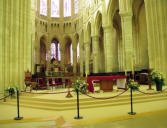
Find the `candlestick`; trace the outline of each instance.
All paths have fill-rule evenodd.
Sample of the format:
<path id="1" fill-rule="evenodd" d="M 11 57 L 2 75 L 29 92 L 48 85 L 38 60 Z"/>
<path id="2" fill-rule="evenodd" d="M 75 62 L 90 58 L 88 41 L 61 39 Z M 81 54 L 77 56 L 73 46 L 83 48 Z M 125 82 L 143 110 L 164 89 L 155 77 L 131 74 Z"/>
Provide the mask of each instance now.
<path id="1" fill-rule="evenodd" d="M 127 76 L 127 70 L 125 68 L 125 76 Z"/>
<path id="2" fill-rule="evenodd" d="M 132 72 L 132 76 L 134 79 L 134 69 L 133 58 L 132 59 L 131 64 Z"/>
<path id="3" fill-rule="evenodd" d="M 87 71 L 86 73 L 86 79 L 87 77 Z"/>

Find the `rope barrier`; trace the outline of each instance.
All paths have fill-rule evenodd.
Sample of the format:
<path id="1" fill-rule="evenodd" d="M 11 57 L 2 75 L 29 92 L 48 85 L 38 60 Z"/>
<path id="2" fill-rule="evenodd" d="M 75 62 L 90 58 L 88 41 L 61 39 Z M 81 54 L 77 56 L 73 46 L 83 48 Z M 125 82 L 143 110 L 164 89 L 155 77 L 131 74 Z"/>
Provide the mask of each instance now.
<path id="1" fill-rule="evenodd" d="M 154 95 L 162 93 L 166 90 L 167 90 L 167 88 L 165 89 L 160 92 L 152 93 L 148 93 L 138 90 L 137 91 L 144 94 L 149 95 Z"/>
<path id="2" fill-rule="evenodd" d="M 48 93 L 39 93 L 27 92 L 22 92 L 24 93 L 37 94 L 60 94 L 64 93 L 73 92 L 74 90 L 70 91 L 66 91 L 62 92 Z"/>
<path id="3" fill-rule="evenodd" d="M 103 100 L 107 99 L 105 100 L 110 99 L 117 97 L 121 95 L 127 91 L 128 91 L 128 89 L 119 94 L 115 96 L 109 97 L 97 97 L 91 96 L 87 94 L 81 93 L 91 98 L 102 100 Z"/>
<path id="4" fill-rule="evenodd" d="M 5 99 L 10 96 L 10 94 L 2 98 L 0 98 L 0 100 L 1 100 Z"/>

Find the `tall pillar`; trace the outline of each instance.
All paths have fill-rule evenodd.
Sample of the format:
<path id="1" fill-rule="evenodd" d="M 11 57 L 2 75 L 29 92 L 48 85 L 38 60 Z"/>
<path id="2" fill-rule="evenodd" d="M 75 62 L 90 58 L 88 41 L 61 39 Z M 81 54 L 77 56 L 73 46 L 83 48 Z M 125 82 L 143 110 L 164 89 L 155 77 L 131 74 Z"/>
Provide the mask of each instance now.
<path id="1" fill-rule="evenodd" d="M 31 32 L 32 30 L 31 43 L 31 67 L 32 65 L 31 70 L 34 75 L 35 71 L 35 59 L 34 58 L 35 54 L 34 56 L 35 50 L 35 21 L 34 23 L 35 19 L 35 12 L 36 14 L 35 2 L 36 2 L 38 1 L 33 1 L 33 4 L 30 5 L 32 6 L 31 13 L 31 21 L 32 23 L 31 30 L 32 28 Z"/>
<path id="2" fill-rule="evenodd" d="M 19 52 L 18 48 L 19 50 L 19 3 L 20 5 L 19 0 L 17 0 L 14 2 L 14 6 L 13 11 L 15 14 L 14 25 L 13 29 L 15 32 L 14 38 L 12 44 L 14 41 L 13 50 L 13 63 L 14 61 L 13 68 L 14 66 L 13 73 L 13 79 L 15 84 L 18 85 L 19 85 L 19 78 L 18 80 L 19 75 L 18 71 L 19 69 L 19 65 L 17 60 L 19 59 L 19 55 L 18 50 Z"/>
<path id="3" fill-rule="evenodd" d="M 0 29 L 1 27 L 0 34 L 0 40 L 2 40 L 2 42 L 0 45 L 0 59 L 1 57 L 0 66 L 0 72 L 4 74 L 0 76 L 0 91 L 4 90 L 5 89 L 9 86 L 16 86 L 21 89 L 25 88 L 24 87 L 24 66 L 29 67 L 31 67 L 31 59 L 30 61 L 31 55 L 31 41 L 30 43 L 31 36 L 31 32 L 30 28 L 31 24 L 30 19 L 31 21 L 30 8 L 31 3 L 29 0 L 19 1 L 21 0 L 16 0 L 11 2 L 10 0 L 1 0 L 0 5 L 2 10 L 0 11 L 1 13 L 2 18 L 0 18 Z M 26 50 L 24 46 L 28 47 L 27 48 Z"/>
<path id="4" fill-rule="evenodd" d="M 89 64 L 90 50 L 90 46 L 88 42 L 86 42 L 84 43 L 85 47 L 85 73 L 89 74 L 90 72 L 89 68 Z"/>
<path id="5" fill-rule="evenodd" d="M 36 43 L 35 41 L 36 45 L 36 64 L 40 64 L 40 39 L 39 35 L 36 39 Z"/>
<path id="6" fill-rule="evenodd" d="M 9 13 L 10 8 L 10 4 L 9 1 L 5 1 L 4 5 L 5 4 L 4 12 L 5 16 L 5 22 L 4 27 L 5 25 L 4 32 L 4 42 L 5 40 L 4 45 L 4 51 L 5 57 L 4 55 L 5 61 L 4 60 L 5 66 L 4 67 L 5 73 L 4 71 L 5 78 L 4 78 L 5 80 L 5 84 L 4 82 L 5 86 L 5 87 L 9 86 L 10 80 L 10 75 L 9 77 L 10 72 L 9 67 L 10 69 L 9 64 L 9 37 L 10 39 L 9 34 L 9 30 L 7 26 L 10 24 L 9 19 L 9 15 L 10 11 Z"/>
<path id="7" fill-rule="evenodd" d="M 59 41 L 61 42 L 60 48 L 61 58 L 61 67 L 65 72 L 65 45 L 62 44 L 66 44 L 62 41 L 64 40 Z"/>
<path id="8" fill-rule="evenodd" d="M 146 18 L 147 27 L 148 43 L 149 64 L 149 66 L 152 70 L 153 69 L 163 72 L 163 73 L 166 79 L 167 77 L 167 71 L 166 73 L 167 67 L 166 68 L 167 63 L 167 51 L 166 53 L 167 45 L 167 30 L 166 32 L 167 24 L 167 15 L 166 17 L 167 7 L 166 9 L 167 1 L 165 0 L 153 0 L 155 1 L 149 0 L 145 0 Z"/>
<path id="9" fill-rule="evenodd" d="M 32 24 L 32 14 L 31 10 L 32 12 L 31 3 L 32 2 L 34 1 L 29 2 L 29 0 L 27 0 L 28 4 L 27 2 L 27 21 L 28 19 L 27 26 L 27 35 L 30 35 L 28 36 L 27 37 L 27 45 L 28 43 L 27 49 L 28 53 L 27 51 L 27 63 L 26 61 L 27 65 L 27 67 L 32 73 L 32 70 L 31 70 L 33 66 L 32 65 L 32 51 L 33 53 L 32 48 L 32 34 L 36 34 L 33 32 L 36 31 L 32 29 L 32 27 L 33 23 L 34 23 L 36 22 L 34 20 L 33 22 Z"/>
<path id="10" fill-rule="evenodd" d="M 113 50 L 112 44 L 113 46 L 112 42 L 113 44 L 112 37 L 112 31 L 113 27 L 111 26 L 103 26 L 104 34 L 104 46 L 105 52 L 104 50 L 105 54 L 105 72 L 112 72 L 114 63 L 115 61 L 114 62 L 115 58 L 114 60 L 114 54 L 113 56 L 112 51 L 116 50 L 114 48 Z"/>
<path id="11" fill-rule="evenodd" d="M 127 71 L 129 71 L 133 70 L 134 66 L 133 50 L 133 46 L 132 31 L 132 5 L 131 0 L 120 0 L 119 2 L 121 19 L 122 29 L 122 40 L 124 52 L 124 58 L 125 68 L 123 68 Z"/>
<path id="12" fill-rule="evenodd" d="M 77 72 L 77 53 L 76 46 L 73 45 L 73 72 L 75 76 Z M 75 42 L 74 44 L 76 44 Z"/>
<path id="13" fill-rule="evenodd" d="M 93 71 L 94 73 L 98 73 L 99 71 L 99 36 L 98 35 L 95 35 L 93 36 L 92 37 L 93 52 Z"/>
<path id="14" fill-rule="evenodd" d="M 80 75 L 82 78 L 83 74 L 83 52 L 84 54 L 83 49 L 83 41 L 82 43 L 80 39 L 79 43 L 79 47 L 80 51 L 79 49 L 80 54 L 79 58 L 80 70 Z"/>
<path id="15" fill-rule="evenodd" d="M 20 1 L 20 12 L 19 10 L 20 16 L 20 23 L 19 32 L 20 30 L 19 35 L 20 39 L 19 40 L 19 50 L 20 48 L 19 53 L 19 63 L 20 67 L 19 72 L 19 78 L 20 78 L 19 82 L 19 86 L 23 85 L 25 83 L 21 80 L 24 78 L 24 71 L 23 73 L 24 69 L 24 43 L 23 43 L 25 38 L 24 37 L 24 28 L 25 30 L 24 25 L 24 2 L 26 1 Z"/>
<path id="16" fill-rule="evenodd" d="M 4 0 L 1 0 L 0 3 L 0 29 L 1 27 L 0 32 L 0 43 L 1 41 L 0 46 L 0 96 L 3 97 L 1 96 L 5 94 L 4 93 L 3 89 L 4 91 L 3 78 L 3 74 L 4 72 L 3 71 L 4 55 L 3 56 L 4 48 L 4 44 L 3 46 L 4 42 L 3 37 L 4 33 L 3 35 L 4 31 L 3 33 L 4 29 L 4 18 L 3 20 L 4 14 L 4 10 L 3 12 L 4 8 Z"/>

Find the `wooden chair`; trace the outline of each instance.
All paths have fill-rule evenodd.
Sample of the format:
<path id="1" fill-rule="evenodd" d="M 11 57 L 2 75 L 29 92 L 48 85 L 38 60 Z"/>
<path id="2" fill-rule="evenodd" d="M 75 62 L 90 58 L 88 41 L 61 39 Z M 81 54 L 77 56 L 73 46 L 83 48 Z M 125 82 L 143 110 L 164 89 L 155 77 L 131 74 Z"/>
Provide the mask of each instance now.
<path id="1" fill-rule="evenodd" d="M 67 87 L 71 87 L 71 85 L 72 83 L 70 79 L 65 79 L 65 89 Z"/>
<path id="2" fill-rule="evenodd" d="M 50 87 L 51 85 L 52 89 L 53 91 L 53 86 L 56 86 L 55 82 L 54 84 L 52 78 L 50 78 L 48 79 L 49 85 Z"/>
<path id="3" fill-rule="evenodd" d="M 41 89 L 46 89 L 47 87 L 45 82 L 43 78 L 38 78 L 38 87 Z"/>
<path id="4" fill-rule="evenodd" d="M 63 85 L 62 78 L 55 78 L 55 84 L 57 87 Z"/>

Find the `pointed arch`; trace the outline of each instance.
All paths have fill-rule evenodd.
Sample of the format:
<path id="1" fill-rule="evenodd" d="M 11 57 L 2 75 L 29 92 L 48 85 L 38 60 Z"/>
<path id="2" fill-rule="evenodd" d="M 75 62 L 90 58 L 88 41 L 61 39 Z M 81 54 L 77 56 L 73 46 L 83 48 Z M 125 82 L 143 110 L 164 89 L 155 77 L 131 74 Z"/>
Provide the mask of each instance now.
<path id="1" fill-rule="evenodd" d="M 111 24 L 112 23 L 111 20 L 111 18 L 112 20 L 116 11 L 117 9 L 118 11 L 119 5 L 119 0 L 110 0 L 108 5 L 107 12 L 107 16 L 109 21 L 107 21 Z"/>
<path id="2" fill-rule="evenodd" d="M 96 14 L 95 21 L 95 34 L 98 35 L 99 35 L 100 28 L 102 25 L 102 14 L 99 10 Z"/>

